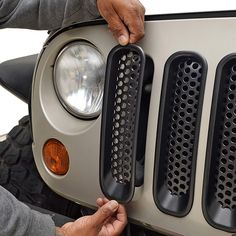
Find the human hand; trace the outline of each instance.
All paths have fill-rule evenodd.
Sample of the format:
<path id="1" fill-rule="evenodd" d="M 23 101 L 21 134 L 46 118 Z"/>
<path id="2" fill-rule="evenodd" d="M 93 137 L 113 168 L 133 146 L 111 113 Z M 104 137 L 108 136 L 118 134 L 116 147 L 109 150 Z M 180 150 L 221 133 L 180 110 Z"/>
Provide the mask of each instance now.
<path id="1" fill-rule="evenodd" d="M 109 201 L 108 199 L 104 198 L 100 198 L 96 200 L 99 207 L 100 207 L 97 212 L 90 216 L 85 216 L 80 218 L 74 222 L 67 223 L 60 228 L 57 228 L 57 235 L 60 236 L 117 236 L 121 234 L 127 222 L 127 218 L 126 211 L 124 207 L 113 200 Z"/>
<path id="2" fill-rule="evenodd" d="M 116 213 L 112 215 L 108 218 L 107 219 L 100 232 L 99 231 L 99 236 L 116 236 L 121 234 L 125 227 L 127 223 L 127 214 L 124 206 L 120 204 L 118 204 L 118 207 Z M 98 198 L 96 202 L 97 204 L 100 208 L 99 210 L 103 208 L 107 204 L 110 202 L 108 199 L 104 198 Z"/>
<path id="3" fill-rule="evenodd" d="M 135 43 L 141 39 L 144 35 L 144 19 L 145 9 L 141 3 L 137 0 L 97 0 L 98 9 L 101 15 L 107 22 L 109 28 L 115 37 L 121 45 L 126 45 L 129 43 Z"/>

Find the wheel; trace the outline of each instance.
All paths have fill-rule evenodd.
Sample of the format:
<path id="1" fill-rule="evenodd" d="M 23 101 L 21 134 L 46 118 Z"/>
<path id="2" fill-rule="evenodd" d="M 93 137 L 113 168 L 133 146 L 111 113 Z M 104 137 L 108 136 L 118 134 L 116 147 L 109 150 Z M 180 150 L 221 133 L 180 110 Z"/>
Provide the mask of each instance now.
<path id="1" fill-rule="evenodd" d="M 51 190 L 44 182 L 40 176 L 35 165 L 32 150 L 32 138 L 30 120 L 29 116 L 25 116 L 20 120 L 18 125 L 13 128 L 9 133 L 6 140 L 0 142 L 0 184 L 14 195 L 20 201 L 46 209 L 75 219 L 81 216 L 81 206 L 60 196 Z"/>

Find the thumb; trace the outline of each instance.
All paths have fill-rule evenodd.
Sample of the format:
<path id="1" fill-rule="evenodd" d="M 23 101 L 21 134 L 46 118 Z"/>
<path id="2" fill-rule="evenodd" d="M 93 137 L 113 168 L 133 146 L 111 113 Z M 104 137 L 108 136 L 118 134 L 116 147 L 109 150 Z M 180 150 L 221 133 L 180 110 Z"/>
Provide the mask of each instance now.
<path id="1" fill-rule="evenodd" d="M 91 223 L 92 222 L 94 223 L 92 224 L 96 227 L 100 228 L 106 221 L 109 218 L 117 211 L 119 205 L 117 201 L 113 200 L 112 200 L 108 202 L 100 208 L 99 208 L 97 212 L 92 215 Z"/>

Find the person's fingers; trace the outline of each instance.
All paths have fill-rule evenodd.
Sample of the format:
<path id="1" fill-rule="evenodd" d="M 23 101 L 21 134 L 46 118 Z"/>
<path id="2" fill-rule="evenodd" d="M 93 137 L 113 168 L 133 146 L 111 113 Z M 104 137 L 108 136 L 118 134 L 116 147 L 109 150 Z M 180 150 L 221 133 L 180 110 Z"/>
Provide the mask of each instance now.
<path id="1" fill-rule="evenodd" d="M 104 18 L 108 23 L 108 27 L 109 29 L 113 34 L 117 40 L 118 40 L 119 44 L 124 45 L 128 44 L 129 40 L 129 33 L 127 29 L 117 13 L 116 13 L 112 7 L 108 8 L 106 7 L 105 6 L 101 12 L 101 13 Z"/>
<path id="2" fill-rule="evenodd" d="M 108 202 L 110 201 L 106 198 L 98 198 L 96 201 L 97 206 L 100 207 L 101 207 Z"/>
<path id="3" fill-rule="evenodd" d="M 108 23 L 108 26 L 110 30 L 121 45 L 125 45 L 129 43 L 134 43 L 141 39 L 144 35 L 144 19 L 145 9 L 141 3 L 137 0 L 97 0 L 98 10 L 99 8 L 100 13 L 103 17 Z"/>
<path id="4" fill-rule="evenodd" d="M 145 9 L 143 5 L 137 0 L 135 0 L 123 1 L 122 3 L 118 2 L 115 0 L 116 1 L 116 5 L 114 7 L 115 10 L 120 17 L 127 28 L 129 32 L 129 37 L 130 37 L 129 41 L 130 43 L 134 43 L 140 40 L 144 35 L 144 21 Z"/>
<path id="5" fill-rule="evenodd" d="M 117 210 L 116 217 L 118 221 L 127 223 L 127 215 L 125 207 L 123 205 L 119 204 L 119 206 Z"/>
<path id="6" fill-rule="evenodd" d="M 130 34 L 129 41 L 129 43 L 135 43 L 141 39 L 144 35 L 144 25 L 142 20 L 140 16 L 139 19 L 135 20 L 128 20 L 127 23 Z"/>
<path id="7" fill-rule="evenodd" d="M 124 229 L 127 223 L 127 216 L 125 208 L 123 205 L 119 204 L 116 212 L 105 220 L 103 223 L 105 226 L 108 232 L 113 232 L 115 231 L 117 235 L 120 235 Z M 105 205 L 103 204 L 108 204 L 106 203 L 110 201 L 106 198 L 98 198 L 97 201 L 96 200 L 98 206 L 101 207 Z M 96 228 L 101 229 L 102 225 L 101 225 Z"/>
<path id="8" fill-rule="evenodd" d="M 96 201 L 97 206 L 100 207 L 104 205 L 103 203 L 103 199 L 102 198 L 98 198 Z"/>
<path id="9" fill-rule="evenodd" d="M 113 33 L 114 37 L 118 40 L 119 44 L 124 45 L 125 45 L 129 43 L 129 33 L 126 27 L 120 18 L 115 11 L 112 11 L 112 15 L 107 15 L 107 19 L 108 25 L 109 30 Z"/>
<path id="10" fill-rule="evenodd" d="M 117 235 L 120 235 L 121 233 L 124 229 L 127 223 L 127 214 L 124 206 L 120 204 L 119 205 L 116 215 L 116 220 L 114 220 L 112 224 L 113 226 L 113 227 L 117 233 Z"/>
<path id="11" fill-rule="evenodd" d="M 100 13 L 105 20 L 107 21 L 108 25 L 108 27 L 118 41 L 121 45 L 125 45 L 128 44 L 129 40 L 129 33 L 126 28 L 119 16 L 114 9 L 112 3 L 112 1 L 97 0 L 98 10 L 99 8 Z"/>
<path id="12" fill-rule="evenodd" d="M 110 201 L 106 198 L 98 198 L 96 202 L 99 208 L 101 207 L 108 202 Z M 104 221 L 104 224 L 107 225 L 107 223 L 112 221 L 112 217 L 113 216 L 109 217 L 105 220 L 107 221 Z"/>
<path id="13" fill-rule="evenodd" d="M 120 204 L 119 205 L 119 206 L 117 210 L 115 218 L 116 218 L 120 221 L 127 221 L 127 214 L 124 206 Z M 98 198 L 97 201 L 96 200 L 98 206 L 101 207 L 108 202 L 110 201 L 106 198 Z"/>
<path id="14" fill-rule="evenodd" d="M 90 219 L 92 224 L 97 228 L 101 228 L 106 220 L 112 216 L 117 210 L 119 207 L 119 205 L 117 201 L 113 200 L 111 200 L 97 210 L 97 212 L 92 215 Z"/>

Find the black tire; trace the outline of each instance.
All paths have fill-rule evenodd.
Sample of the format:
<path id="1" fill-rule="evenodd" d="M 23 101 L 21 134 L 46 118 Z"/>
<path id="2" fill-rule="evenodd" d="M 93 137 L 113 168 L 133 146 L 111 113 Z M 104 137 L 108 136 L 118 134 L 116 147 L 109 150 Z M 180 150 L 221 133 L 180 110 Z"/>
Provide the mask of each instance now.
<path id="1" fill-rule="evenodd" d="M 29 116 L 25 116 L 19 121 L 19 125 L 15 126 L 9 133 L 6 140 L 0 142 L 0 184 L 14 195 L 18 199 L 23 202 L 31 204 L 75 219 L 81 216 L 81 207 L 73 202 L 66 199 L 53 192 L 44 182 L 40 176 L 35 165 L 32 150 L 32 141 L 31 128 Z"/>

